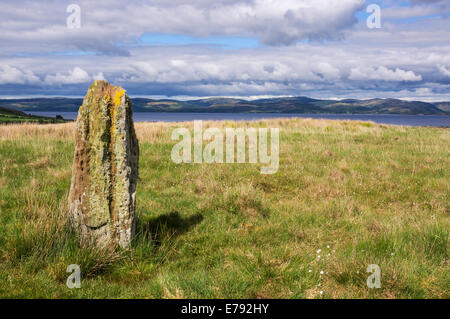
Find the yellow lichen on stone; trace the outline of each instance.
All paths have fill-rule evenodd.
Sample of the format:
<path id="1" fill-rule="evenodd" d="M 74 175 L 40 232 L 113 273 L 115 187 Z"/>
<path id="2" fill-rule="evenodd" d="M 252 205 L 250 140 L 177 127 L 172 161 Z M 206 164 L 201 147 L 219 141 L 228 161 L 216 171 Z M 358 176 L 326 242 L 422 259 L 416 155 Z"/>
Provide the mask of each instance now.
<path id="1" fill-rule="evenodd" d="M 125 90 L 121 88 L 117 91 L 116 91 L 114 99 L 114 103 L 117 107 L 118 106 L 121 104 L 121 100 L 124 94 L 125 94 Z"/>

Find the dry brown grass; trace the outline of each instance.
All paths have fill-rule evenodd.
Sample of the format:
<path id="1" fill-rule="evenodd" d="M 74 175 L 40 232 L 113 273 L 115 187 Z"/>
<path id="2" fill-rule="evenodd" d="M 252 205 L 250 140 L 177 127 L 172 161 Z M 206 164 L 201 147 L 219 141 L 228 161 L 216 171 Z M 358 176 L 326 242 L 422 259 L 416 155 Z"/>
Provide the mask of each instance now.
<path id="1" fill-rule="evenodd" d="M 304 118 L 286 119 L 279 118 L 256 121 L 203 121 L 203 129 L 211 127 L 223 128 L 230 127 L 238 127 L 242 128 L 255 127 L 278 127 L 281 129 L 292 129 L 301 128 L 304 130 L 313 129 L 316 133 L 318 128 L 324 131 L 335 131 L 364 132 L 369 131 L 373 134 L 390 126 L 384 125 L 377 125 L 371 122 L 347 121 L 321 120 Z M 36 138 L 43 139 L 73 139 L 75 132 L 75 123 L 54 124 L 33 124 L 29 123 L 0 125 L 0 140 L 7 140 L 30 139 Z M 160 139 L 165 136 L 168 131 L 176 127 L 185 127 L 193 131 L 194 122 L 136 122 L 135 127 L 139 140 L 145 142 L 151 142 Z M 398 129 L 403 130 L 400 126 Z"/>
<path id="2" fill-rule="evenodd" d="M 49 138 L 54 139 L 68 139 L 73 138 L 75 131 L 75 123 L 53 124 L 48 124 L 44 125 L 36 124 L 24 123 L 22 124 L 16 124 L 0 125 L 0 140 L 12 140 L 36 138 L 43 139 Z"/>

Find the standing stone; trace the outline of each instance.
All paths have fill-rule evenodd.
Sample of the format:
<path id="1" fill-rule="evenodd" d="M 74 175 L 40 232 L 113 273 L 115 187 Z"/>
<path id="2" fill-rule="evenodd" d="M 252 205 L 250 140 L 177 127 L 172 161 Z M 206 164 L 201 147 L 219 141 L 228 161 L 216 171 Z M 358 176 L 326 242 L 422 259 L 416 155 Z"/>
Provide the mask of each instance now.
<path id="1" fill-rule="evenodd" d="M 132 117 L 132 105 L 124 89 L 111 85 L 104 81 L 95 81 L 90 87 L 79 110 L 76 125 L 76 141 L 69 201 L 70 216 L 74 227 L 80 235 L 82 240 L 92 241 L 100 245 L 109 244 L 118 245 L 123 248 L 128 248 L 134 235 L 136 200 L 136 186 L 138 174 L 139 147 L 134 128 Z"/>

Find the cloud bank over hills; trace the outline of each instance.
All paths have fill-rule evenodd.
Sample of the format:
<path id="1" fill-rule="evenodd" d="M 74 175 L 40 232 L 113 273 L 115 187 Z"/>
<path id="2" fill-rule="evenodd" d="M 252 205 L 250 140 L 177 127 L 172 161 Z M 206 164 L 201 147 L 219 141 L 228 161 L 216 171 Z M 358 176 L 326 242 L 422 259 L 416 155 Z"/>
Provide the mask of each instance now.
<path id="1" fill-rule="evenodd" d="M 77 95 L 85 91 L 92 79 L 103 79 L 125 86 L 132 95 L 242 96 L 257 95 L 306 95 L 318 98 L 363 98 L 386 97 L 425 100 L 450 100 L 450 21 L 447 17 L 450 7 L 448 1 L 287 0 L 169 1 L 77 1 L 81 9 L 81 28 L 69 29 L 66 24 L 68 3 L 57 1 L 7 1 L 0 3 L 0 16 L 2 49 L 0 53 L 0 95 Z M 382 29 L 368 29 L 366 8 L 371 2 L 381 6 Z"/>

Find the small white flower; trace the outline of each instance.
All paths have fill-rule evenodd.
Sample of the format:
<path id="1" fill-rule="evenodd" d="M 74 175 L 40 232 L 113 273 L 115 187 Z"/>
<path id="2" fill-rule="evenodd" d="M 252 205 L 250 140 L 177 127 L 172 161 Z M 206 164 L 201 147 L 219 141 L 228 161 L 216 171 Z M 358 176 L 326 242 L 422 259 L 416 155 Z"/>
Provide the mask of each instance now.
<path id="1" fill-rule="evenodd" d="M 321 296 L 323 293 L 323 291 L 320 291 Z"/>
<path id="2" fill-rule="evenodd" d="M 313 271 L 311 270 L 307 271 L 310 273 Z"/>
<path id="3" fill-rule="evenodd" d="M 321 251 L 321 249 L 319 249 L 318 248 L 317 253 L 320 253 Z"/>
<path id="4" fill-rule="evenodd" d="M 328 244 L 327 246 L 328 250 L 330 247 Z"/>
<path id="5" fill-rule="evenodd" d="M 319 260 L 321 256 L 319 254 L 317 258 L 319 258 Z"/>
<path id="6" fill-rule="evenodd" d="M 323 273 L 324 275 L 324 271 L 320 271 L 321 276 Z"/>

